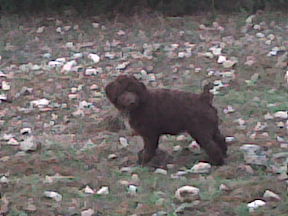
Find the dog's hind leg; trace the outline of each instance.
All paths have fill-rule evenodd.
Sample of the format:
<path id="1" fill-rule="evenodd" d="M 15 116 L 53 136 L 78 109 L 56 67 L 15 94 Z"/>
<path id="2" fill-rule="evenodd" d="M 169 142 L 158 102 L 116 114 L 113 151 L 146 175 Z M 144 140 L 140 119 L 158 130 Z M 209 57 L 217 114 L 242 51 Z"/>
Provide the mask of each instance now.
<path id="1" fill-rule="evenodd" d="M 213 133 L 210 132 L 212 131 L 206 131 L 199 129 L 196 131 L 189 132 L 190 135 L 199 143 L 200 147 L 201 147 L 205 150 L 208 155 L 210 160 L 213 165 L 223 165 L 224 163 L 224 156 L 222 150 L 219 146 L 214 140 L 213 137 Z"/>

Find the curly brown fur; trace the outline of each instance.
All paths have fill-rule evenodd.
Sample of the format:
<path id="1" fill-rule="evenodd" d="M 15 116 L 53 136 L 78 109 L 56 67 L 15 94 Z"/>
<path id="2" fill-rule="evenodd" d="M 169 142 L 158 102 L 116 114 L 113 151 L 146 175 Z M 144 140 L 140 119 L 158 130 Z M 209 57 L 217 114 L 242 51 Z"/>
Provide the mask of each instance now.
<path id="1" fill-rule="evenodd" d="M 126 75 L 119 75 L 116 80 L 108 84 L 105 89 L 108 98 L 119 111 L 128 113 L 129 121 L 132 128 L 143 138 L 144 144 L 144 150 L 140 157 L 141 164 L 145 164 L 153 158 L 158 147 L 159 137 L 163 134 L 168 134 L 175 135 L 184 132 L 189 133 L 200 145 L 207 153 L 212 163 L 216 165 L 222 165 L 226 156 L 227 146 L 225 139 L 218 129 L 218 120 L 217 111 L 212 105 L 213 95 L 208 91 L 212 88 L 210 83 L 204 87 L 204 91 L 200 94 L 193 94 L 185 91 L 165 89 L 148 89 L 142 82 L 138 81 L 135 77 Z"/>

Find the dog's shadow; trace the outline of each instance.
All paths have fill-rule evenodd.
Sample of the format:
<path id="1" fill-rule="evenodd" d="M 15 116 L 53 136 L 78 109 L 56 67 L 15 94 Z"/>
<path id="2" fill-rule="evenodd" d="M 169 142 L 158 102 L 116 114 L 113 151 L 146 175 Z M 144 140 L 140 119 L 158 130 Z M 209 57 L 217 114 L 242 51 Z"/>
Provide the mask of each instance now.
<path id="1" fill-rule="evenodd" d="M 192 152 L 189 150 L 184 148 L 184 149 L 178 152 L 173 152 L 171 153 L 165 150 L 161 149 L 157 149 L 156 154 L 145 166 L 153 168 L 160 168 L 167 169 L 168 165 L 172 164 L 175 169 L 179 168 L 188 167 L 186 168 L 191 167 L 196 163 L 200 161 L 203 161 L 208 162 L 208 155 L 204 152 L 197 153 L 197 154 Z M 138 164 L 140 165 L 139 162 L 138 160 Z M 141 150 L 140 153 L 138 154 L 141 154 Z"/>

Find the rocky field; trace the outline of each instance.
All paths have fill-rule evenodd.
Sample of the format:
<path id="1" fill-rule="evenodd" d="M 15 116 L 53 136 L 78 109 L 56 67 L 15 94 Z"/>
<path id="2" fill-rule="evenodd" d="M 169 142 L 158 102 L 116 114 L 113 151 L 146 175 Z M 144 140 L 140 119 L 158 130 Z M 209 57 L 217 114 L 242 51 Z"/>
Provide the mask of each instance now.
<path id="1" fill-rule="evenodd" d="M 260 12 L 254 15 L 242 14 L 219 15 L 213 21 L 205 15 L 184 17 L 138 16 L 108 20 L 98 17 L 74 17 L 70 14 L 32 17 L 2 16 L 0 33 L 0 215 L 91 216 L 162 216 L 190 215 L 199 216 L 288 216 L 288 178 L 287 174 L 288 148 L 288 15 L 276 12 Z M 133 74 L 150 87 L 174 88 L 199 93 L 204 83 L 213 82 L 214 103 L 221 119 L 221 129 L 229 145 L 228 157 L 224 166 L 218 167 L 205 163 L 207 156 L 187 134 L 161 137 L 160 145 L 161 155 L 147 167 L 137 166 L 137 152 L 143 147 L 141 138 L 133 135 L 117 111 L 109 102 L 104 93 L 104 86 L 118 75 L 123 73 Z"/>

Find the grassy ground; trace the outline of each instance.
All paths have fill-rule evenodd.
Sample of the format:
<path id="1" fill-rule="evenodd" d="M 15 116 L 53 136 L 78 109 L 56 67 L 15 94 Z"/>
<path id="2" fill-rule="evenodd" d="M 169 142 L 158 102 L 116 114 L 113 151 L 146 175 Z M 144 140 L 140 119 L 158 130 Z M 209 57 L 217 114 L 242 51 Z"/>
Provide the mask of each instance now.
<path id="1" fill-rule="evenodd" d="M 275 153 L 288 151 L 283 143 L 288 143 L 286 119 L 264 119 L 265 114 L 288 110 L 288 94 L 285 76 L 287 68 L 287 57 L 283 56 L 287 53 L 288 37 L 288 16 L 280 13 L 261 13 L 256 16 L 251 26 L 246 25 L 247 14 L 223 15 L 217 17 L 215 21 L 223 28 L 219 28 L 204 16 L 182 17 L 146 17 L 118 18 L 112 21 L 103 20 L 98 17 L 89 18 L 49 16 L 28 17 L 7 16 L 1 18 L 0 39 L 0 69 L 7 77 L 0 76 L 2 87 L 0 94 L 7 94 L 12 103 L 1 102 L 0 107 L 0 188 L 1 196 L 0 215 L 80 215 L 85 210 L 92 208 L 95 215 L 163 215 L 175 215 L 220 216 L 271 215 L 284 216 L 288 214 L 287 182 L 270 167 L 266 168 L 246 165 L 239 147 L 249 142 L 267 148 L 270 159 Z M 189 174 L 176 179 L 170 176 L 178 171 L 190 168 L 198 161 L 206 158 L 205 154 L 196 155 L 186 149 L 192 139 L 186 136 L 181 141 L 172 136 L 165 136 L 161 141 L 160 147 L 174 156 L 175 162 L 166 175 L 156 174 L 149 168 L 142 168 L 136 165 L 136 152 L 142 148 L 141 139 L 133 136 L 126 130 L 111 133 L 103 127 L 108 124 L 107 117 L 116 113 L 104 95 L 103 87 L 119 73 L 143 74 L 143 70 L 155 76 L 155 82 L 143 79 L 148 86 L 176 88 L 199 93 L 203 81 L 211 81 L 220 80 L 224 85 L 214 99 L 222 120 L 221 129 L 226 136 L 234 136 L 235 140 L 229 147 L 229 156 L 224 167 L 214 167 L 209 175 Z M 36 151 L 19 154 L 19 145 L 9 145 L 3 136 L 9 134 L 20 143 L 27 136 L 20 133 L 21 128 L 32 128 L 32 134 L 39 144 Z M 192 185 L 200 188 L 200 202 L 185 206 L 173 197 L 176 189 L 184 185 Z M 222 47 L 222 53 L 229 58 L 236 57 L 238 62 L 233 68 L 224 69 L 222 65 L 217 63 L 217 57 L 209 58 L 202 55 L 215 45 Z M 268 201 L 266 205 L 251 213 L 247 210 L 246 204 L 256 199 L 264 200 L 263 193 L 268 189 L 281 196 L 281 201 Z M 72 60 L 75 53 L 82 53 L 83 57 L 76 59 L 76 71 L 61 71 L 62 66 L 55 68 L 48 67 L 49 61 L 64 57 L 68 61 Z M 83 191 L 87 185 L 96 192 L 103 186 L 109 186 L 109 195 L 88 194 Z M 36 107 L 31 108 L 30 101 L 47 98 L 51 103 L 42 109 Z M 44 191 L 56 191 L 62 195 L 62 202 L 44 197 Z M 97 75 L 85 75 L 85 70 L 90 67 L 103 69 Z M 100 55 L 100 62 L 96 64 L 87 57 L 90 52 Z M 119 143 L 119 137 L 125 137 L 130 145 L 123 149 Z M 130 194 L 127 185 L 132 184 L 139 188 L 136 194 Z M 267 127 L 259 131 L 255 130 L 256 122 L 267 123 Z M 122 71 L 115 70 L 118 64 L 129 61 L 128 66 Z M 267 56 L 274 46 L 280 49 L 276 56 Z M 230 105 L 236 110 L 232 113 L 224 114 L 223 109 Z M 219 189 L 220 184 L 226 184 L 230 189 L 226 192 Z M 184 149 L 173 153 L 173 146 L 182 145 Z M 177 56 L 180 52 L 189 53 L 190 48 L 190 56 L 182 58 Z M 240 128 L 237 119 L 244 119 L 245 127 Z M 3 80 L 10 85 L 10 89 L 3 90 Z M 91 104 L 84 108 L 78 105 L 84 101 Z M 245 64 L 250 57 L 255 61 L 252 65 Z M 127 173 L 120 170 L 124 167 L 130 167 Z M 31 93 L 25 91 L 24 87 L 33 89 Z M 114 54 L 113 60 L 104 55 Z M 110 159 L 111 154 L 116 154 L 116 159 Z M 247 32 L 243 32 L 243 26 L 248 26 Z M 256 36 L 260 31 L 265 37 Z M 281 143 L 277 137 L 285 139 Z M 266 41 L 273 37 L 270 44 Z M 199 27 L 203 23 L 207 28 Z M 281 166 L 286 163 L 280 160 Z M 44 25 L 44 31 L 39 30 Z M 233 75 L 227 75 L 232 71 Z"/>

